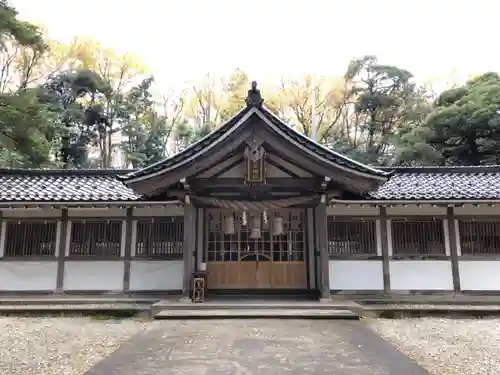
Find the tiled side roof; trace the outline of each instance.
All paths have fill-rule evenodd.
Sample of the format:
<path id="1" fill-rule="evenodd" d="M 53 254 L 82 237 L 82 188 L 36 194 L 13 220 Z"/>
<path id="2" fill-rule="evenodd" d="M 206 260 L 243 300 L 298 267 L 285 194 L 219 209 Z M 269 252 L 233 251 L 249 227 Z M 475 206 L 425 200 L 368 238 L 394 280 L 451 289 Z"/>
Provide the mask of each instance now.
<path id="1" fill-rule="evenodd" d="M 395 173 L 388 182 L 384 184 L 376 191 L 370 194 L 369 199 L 382 200 L 495 200 L 500 199 L 500 166 L 485 166 L 483 167 L 431 167 L 409 168 L 397 168 L 393 169 Z"/>
<path id="2" fill-rule="evenodd" d="M 143 199 L 124 185 L 117 177 L 132 172 L 125 170 L 17 170 L 0 169 L 0 202 L 107 202 L 135 201 Z M 500 200 L 500 166 L 491 166 L 487 167 L 450 167 L 396 168 L 390 180 L 368 196 L 367 200 Z"/>
<path id="3" fill-rule="evenodd" d="M 104 170 L 0 170 L 0 202 L 33 201 L 57 201 L 61 202 L 82 201 L 92 201 L 96 202 L 111 201 L 133 201 L 141 198 L 116 178 L 118 174 L 126 173 L 128 171 Z"/>

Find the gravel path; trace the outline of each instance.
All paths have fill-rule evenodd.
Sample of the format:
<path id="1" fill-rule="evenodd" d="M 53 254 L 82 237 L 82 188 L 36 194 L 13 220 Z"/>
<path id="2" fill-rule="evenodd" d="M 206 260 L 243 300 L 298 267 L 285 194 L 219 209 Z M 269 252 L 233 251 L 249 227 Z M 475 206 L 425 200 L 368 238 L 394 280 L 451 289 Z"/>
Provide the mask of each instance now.
<path id="1" fill-rule="evenodd" d="M 161 322 L 150 323 L 131 320 L 114 321 L 110 320 L 96 320 L 89 318 L 34 318 L 0 317 L 0 375 L 82 375 L 95 364 L 117 349 L 122 343 L 135 334 L 146 330 L 158 328 Z M 369 326 L 435 375 L 485 375 L 500 374 L 500 319 L 453 319 L 424 318 L 420 319 L 385 320 L 379 319 L 366 321 Z"/>
<path id="2" fill-rule="evenodd" d="M 368 324 L 383 337 L 395 345 L 403 352 L 426 368 L 434 375 L 487 375 L 500 374 L 500 319 L 455 319 L 423 318 L 418 319 L 384 320 L 370 320 Z"/>
<path id="3" fill-rule="evenodd" d="M 0 375 L 82 375 L 100 360 L 118 348 L 121 343 L 137 333 L 146 329 L 147 323 L 130 320 L 115 321 L 111 320 L 96 320 L 89 318 L 67 318 L 63 317 L 51 318 L 34 318 L 0 317 Z"/>

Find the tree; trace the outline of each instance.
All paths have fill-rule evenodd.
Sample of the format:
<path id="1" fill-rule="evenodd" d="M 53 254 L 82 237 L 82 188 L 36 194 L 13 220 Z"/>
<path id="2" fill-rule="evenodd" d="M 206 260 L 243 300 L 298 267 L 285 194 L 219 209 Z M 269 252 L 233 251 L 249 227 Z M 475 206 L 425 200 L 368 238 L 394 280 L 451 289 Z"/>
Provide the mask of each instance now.
<path id="1" fill-rule="evenodd" d="M 396 131 L 393 141 L 394 148 L 395 150 L 393 164 L 397 165 L 414 166 L 442 164 L 442 154 L 429 142 L 429 138 L 432 134 L 431 130 L 425 123 L 426 119 L 431 112 L 433 107 L 433 101 L 429 99 L 426 88 L 422 88 L 415 92 L 414 96 L 407 103 L 402 114 L 403 122 Z"/>
<path id="2" fill-rule="evenodd" d="M 465 85 L 448 90 L 442 93 L 437 100 L 434 108 L 426 120 L 425 127 L 427 134 L 426 141 L 436 149 L 442 156 L 445 163 L 449 164 L 468 165 L 495 164 L 500 162 L 500 78 L 498 74 L 492 72 L 483 74 L 468 81 Z"/>
<path id="3" fill-rule="evenodd" d="M 0 0 L 0 92 L 4 92 L 7 90 L 16 90 L 26 86 L 26 76 L 29 75 L 29 70 L 34 61 L 38 61 L 45 51 L 46 47 L 43 38 L 41 29 L 35 25 L 18 19 L 18 14 L 16 10 L 8 4 L 7 0 Z M 19 64 L 24 59 L 24 70 L 19 70 Z"/>
<path id="4" fill-rule="evenodd" d="M 222 123 L 228 120 L 235 114 L 245 106 L 245 100 L 248 90 L 250 87 L 250 80 L 247 74 L 243 70 L 237 69 L 230 74 L 229 78 L 222 80 L 222 88 L 225 98 L 225 103 L 221 105 L 220 117 Z"/>
<path id="5" fill-rule="evenodd" d="M 25 77 L 30 73 L 26 70 L 16 71 L 16 62 L 21 57 L 27 58 L 29 52 L 33 59 L 38 59 L 44 52 L 45 46 L 40 29 L 36 26 L 18 19 L 16 10 L 4 0 L 0 0 L 0 127 L 0 164 L 4 166 L 29 167 L 37 167 L 51 165 L 53 161 L 51 149 L 57 137 L 55 137 L 56 129 L 49 127 L 52 123 L 51 115 L 45 105 L 39 101 L 36 90 L 29 89 L 25 83 Z M 25 55 L 20 54 L 21 50 Z"/>
<path id="6" fill-rule="evenodd" d="M 40 97 L 57 117 L 57 121 L 64 126 L 64 131 L 61 135 L 61 149 L 56 153 L 65 168 L 83 168 L 89 166 L 89 155 L 91 148 L 100 145 L 102 134 L 108 132 L 109 122 L 101 104 L 104 98 L 110 94 L 112 88 L 96 73 L 87 69 L 63 72 L 48 80 L 40 89 Z"/>
<path id="7" fill-rule="evenodd" d="M 39 102 L 36 90 L 26 90 L 19 93 L 9 94 L 4 94 L 0 96 L 0 164 L 4 167 L 14 167 L 33 168 L 53 165 L 54 160 L 51 153 L 53 146 L 57 144 L 57 138 L 54 129 L 50 126 L 53 122 L 51 113 L 43 104 Z"/>
<path id="8" fill-rule="evenodd" d="M 154 81 L 153 76 L 145 79 L 138 85 L 133 88 L 125 95 L 123 113 L 118 114 L 126 123 L 123 128 L 123 135 L 122 148 L 125 153 L 127 165 L 131 164 L 135 168 L 140 168 L 158 161 L 164 158 L 167 153 L 169 140 L 174 128 L 179 120 L 179 116 L 182 110 L 182 100 L 175 104 L 171 108 L 172 102 L 168 99 L 164 97 L 163 108 L 163 113 L 160 112 L 158 107 L 154 100 L 150 90 Z M 171 112 L 172 116 L 168 116 Z"/>
<path id="9" fill-rule="evenodd" d="M 75 64 L 81 70 L 93 71 L 106 86 L 107 88 L 94 104 L 99 105 L 105 123 L 102 122 L 93 144 L 98 155 L 99 168 L 109 168 L 114 164 L 119 164 L 114 159 L 121 146 L 121 133 L 128 117 L 129 113 L 124 113 L 124 109 L 127 105 L 125 98 L 128 91 L 141 82 L 147 69 L 135 55 L 128 53 L 121 54 L 109 48 L 105 48 L 97 40 L 86 38 L 75 38 L 73 52 L 78 58 Z"/>
<path id="10" fill-rule="evenodd" d="M 409 99 L 414 96 L 415 85 L 411 82 L 412 74 L 406 70 L 394 66 L 378 64 L 376 57 L 372 56 L 366 56 L 362 58 L 353 60 L 350 64 L 345 75 L 346 79 L 352 83 L 349 93 L 354 103 L 354 114 L 363 136 L 362 152 L 358 155 L 363 158 L 364 163 L 385 164 L 391 156 L 391 146 L 392 138 L 397 128 L 404 121 L 404 111 Z"/>
<path id="11" fill-rule="evenodd" d="M 221 113 L 223 110 L 224 104 L 224 93 L 220 83 L 208 74 L 203 79 L 191 86 L 187 93 L 186 104 L 184 114 L 188 122 L 197 127 L 208 126 L 213 127 L 217 125 L 221 122 Z"/>

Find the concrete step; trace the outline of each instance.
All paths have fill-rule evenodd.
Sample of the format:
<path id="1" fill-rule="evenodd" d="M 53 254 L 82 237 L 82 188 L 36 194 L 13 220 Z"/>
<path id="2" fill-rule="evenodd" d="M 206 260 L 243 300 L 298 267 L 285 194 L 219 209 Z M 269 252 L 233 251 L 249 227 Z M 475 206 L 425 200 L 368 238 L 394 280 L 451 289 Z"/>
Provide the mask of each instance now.
<path id="1" fill-rule="evenodd" d="M 98 296 L 94 297 L 64 297 L 42 296 L 40 297 L 0 297 L 0 307 L 4 305 L 45 305 L 43 304 L 52 305 L 73 305 L 96 304 L 138 304 L 151 305 L 158 301 L 158 299 L 144 298 L 126 298 L 102 297 Z"/>
<path id="2" fill-rule="evenodd" d="M 312 302 L 291 302 L 269 301 L 256 301 L 224 302 L 187 303 L 167 301 L 160 301 L 152 305 L 152 308 L 158 310 L 216 310 L 244 310 L 255 309 L 292 310 L 300 309 L 311 310 L 331 310 L 335 309 L 360 311 L 363 307 L 357 303 L 351 302 L 333 303 L 327 302 L 323 303 L 318 301 Z"/>
<path id="3" fill-rule="evenodd" d="M 96 303 L 92 304 L 88 303 L 83 304 L 30 304 L 24 305 L 20 304 L 6 305 L 7 304 L 0 305 L 0 313 L 29 312 L 60 312 L 69 311 L 73 312 L 110 311 L 150 311 L 150 306 L 142 304 L 135 304 L 117 303 L 119 304 L 107 303 L 102 304 Z"/>
<path id="4" fill-rule="evenodd" d="M 300 319 L 360 319 L 359 315 L 349 310 L 329 309 L 330 310 L 308 309 L 273 309 L 269 308 L 261 309 L 209 309 L 205 310 L 199 309 L 186 309 L 162 310 L 154 315 L 154 319 L 245 319 L 262 319 L 277 318 Z"/>

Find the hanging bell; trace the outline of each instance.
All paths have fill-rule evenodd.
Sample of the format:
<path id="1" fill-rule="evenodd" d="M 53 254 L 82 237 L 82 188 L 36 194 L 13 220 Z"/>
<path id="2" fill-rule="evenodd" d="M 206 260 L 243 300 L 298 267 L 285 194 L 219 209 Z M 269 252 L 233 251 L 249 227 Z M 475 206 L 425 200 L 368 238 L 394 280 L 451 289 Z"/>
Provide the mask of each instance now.
<path id="1" fill-rule="evenodd" d="M 235 232 L 235 228 L 234 217 L 232 216 L 226 216 L 224 220 L 224 233 L 228 235 L 234 234 Z"/>
<path id="2" fill-rule="evenodd" d="M 257 228 L 253 228 L 251 229 L 250 238 L 253 239 L 259 239 L 261 236 L 261 228 L 259 227 Z"/>
<path id="3" fill-rule="evenodd" d="M 257 239 L 261 237 L 261 222 L 260 215 L 258 216 L 253 216 L 251 219 L 251 229 L 250 238 L 255 239 Z"/>
<path id="4" fill-rule="evenodd" d="M 282 234 L 283 232 L 283 218 L 278 216 L 279 217 L 274 217 L 273 220 L 272 232 L 274 236 L 277 236 Z"/>
<path id="5" fill-rule="evenodd" d="M 246 226 L 247 224 L 247 216 L 246 211 L 243 211 L 242 216 L 242 226 Z"/>

